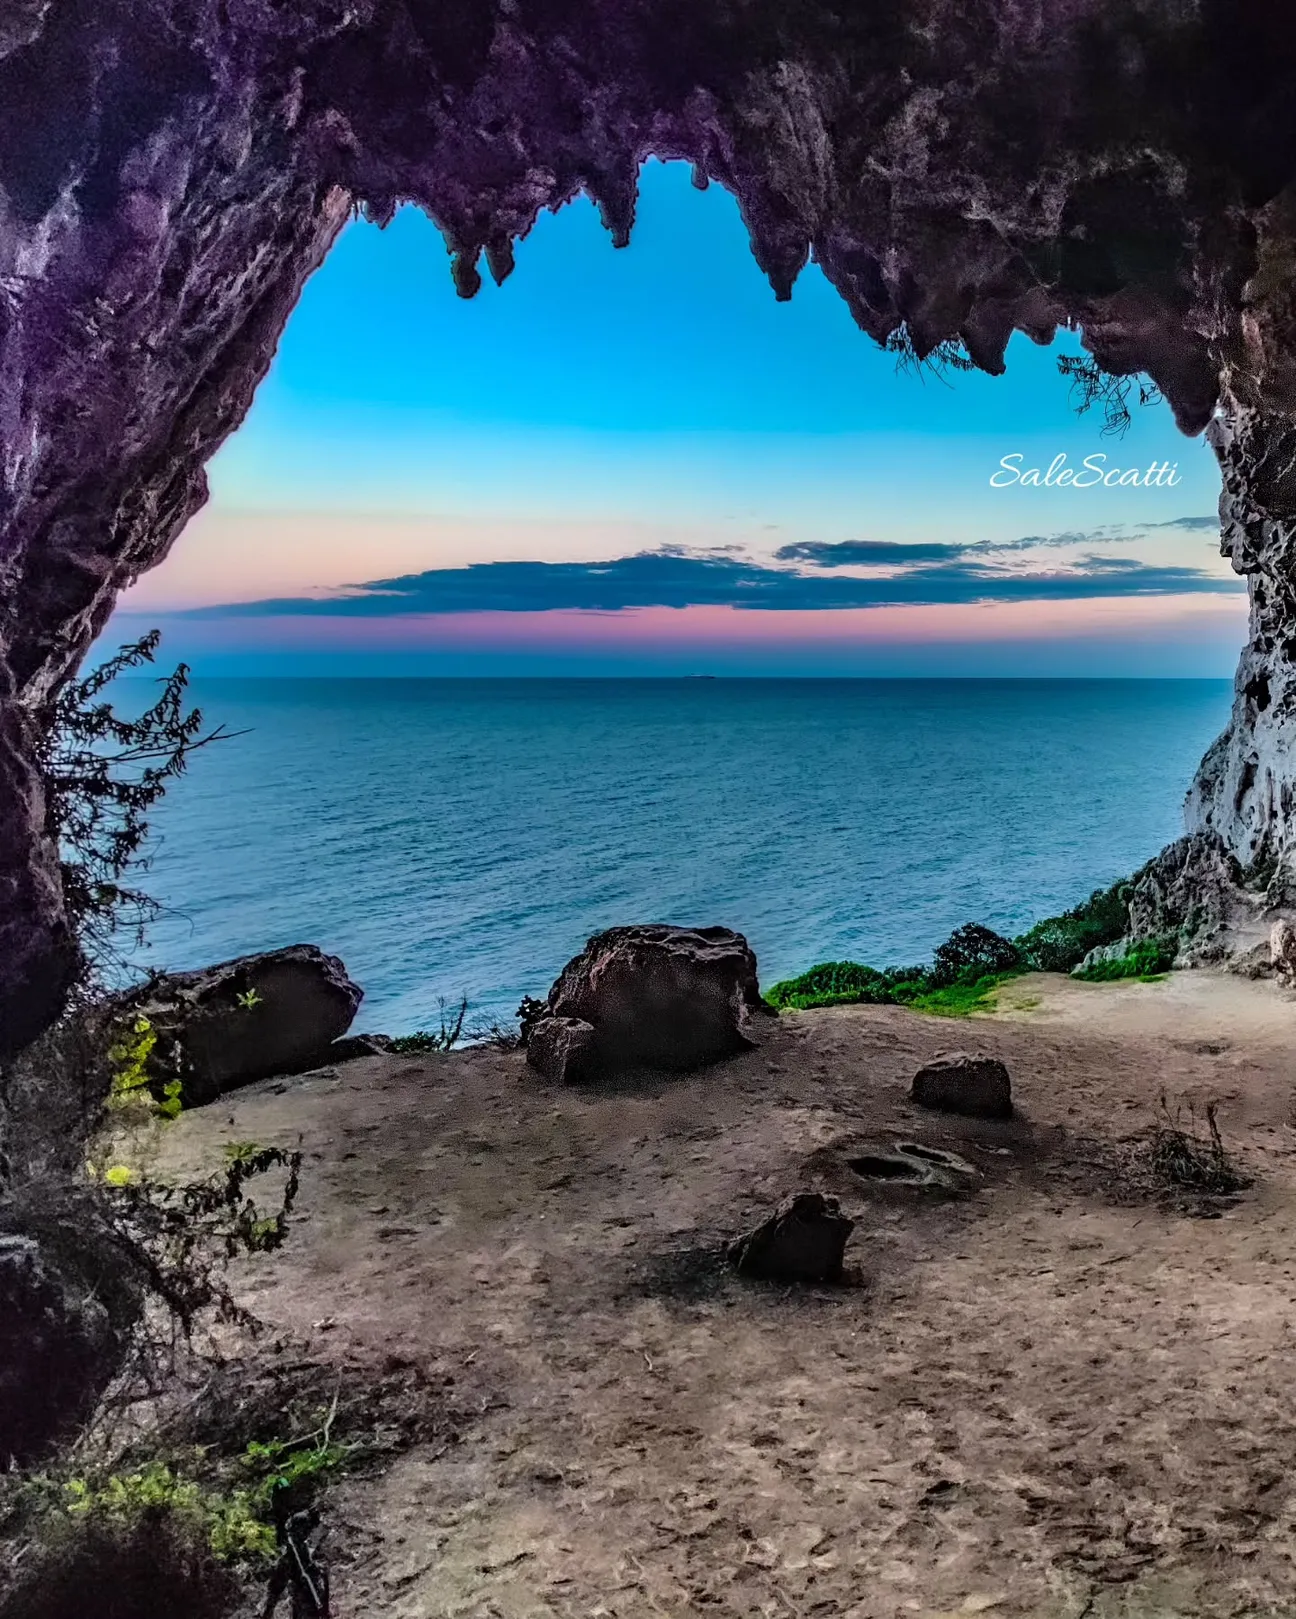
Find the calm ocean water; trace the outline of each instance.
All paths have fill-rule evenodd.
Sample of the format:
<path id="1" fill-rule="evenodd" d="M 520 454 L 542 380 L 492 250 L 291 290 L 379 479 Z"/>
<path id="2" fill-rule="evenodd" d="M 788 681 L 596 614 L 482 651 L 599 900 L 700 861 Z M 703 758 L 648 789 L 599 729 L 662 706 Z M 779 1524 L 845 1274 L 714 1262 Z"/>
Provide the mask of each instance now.
<path id="1" fill-rule="evenodd" d="M 879 964 L 921 961 L 959 923 L 976 919 L 1011 934 L 1127 873 L 1180 832 L 1180 804 L 1195 764 L 1228 715 L 1227 682 L 378 680 L 200 681 L 193 690 L 208 719 L 247 733 L 202 753 L 160 808 L 150 889 L 169 909 L 154 929 L 148 961 L 177 969 L 300 940 L 337 952 L 367 992 L 356 1027 L 402 1033 L 436 1020 L 438 999 L 466 995 L 482 1014 L 511 1015 L 523 993 L 540 994 L 592 931 L 617 922 L 648 920 L 733 925 L 751 939 L 766 983 L 825 959 L 849 957 Z"/>

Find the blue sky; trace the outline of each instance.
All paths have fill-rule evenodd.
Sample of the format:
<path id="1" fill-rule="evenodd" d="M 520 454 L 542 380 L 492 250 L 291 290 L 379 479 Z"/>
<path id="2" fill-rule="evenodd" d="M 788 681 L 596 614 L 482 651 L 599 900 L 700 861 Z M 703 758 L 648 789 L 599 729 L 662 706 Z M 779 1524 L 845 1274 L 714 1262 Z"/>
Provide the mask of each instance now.
<path id="1" fill-rule="evenodd" d="M 1056 355 L 1080 351 L 1073 335 L 1047 350 L 1015 337 L 1005 377 L 907 374 L 860 332 L 814 265 L 780 305 L 751 258 L 736 204 L 718 188 L 698 193 L 684 168 L 648 165 L 632 245 L 615 251 L 584 199 L 542 220 L 518 250 L 515 275 L 467 302 L 454 295 L 444 243 L 425 217 L 406 209 L 386 231 L 354 223 L 306 290 L 246 423 L 211 465 L 212 504 L 128 597 L 108 639 L 161 621 L 169 649 L 205 671 L 652 672 L 970 672 L 1106 672 L 1229 673 L 1246 607 L 1209 528 L 1219 489 L 1210 452 L 1178 434 L 1165 405 L 1139 410 L 1124 439 L 1103 438 L 1099 420 L 1075 415 Z M 991 488 L 1001 456 L 1044 467 L 1061 453 L 1073 467 L 1096 453 L 1106 469 L 1177 463 L 1176 487 Z"/>

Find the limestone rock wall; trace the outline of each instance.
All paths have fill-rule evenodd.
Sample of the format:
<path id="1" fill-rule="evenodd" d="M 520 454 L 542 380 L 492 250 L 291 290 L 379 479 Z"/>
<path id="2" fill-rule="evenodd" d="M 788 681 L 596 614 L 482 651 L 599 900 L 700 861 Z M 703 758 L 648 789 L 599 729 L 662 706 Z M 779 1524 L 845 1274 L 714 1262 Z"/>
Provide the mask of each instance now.
<path id="1" fill-rule="evenodd" d="M 1250 629 L 1237 671 L 1230 725 L 1207 753 L 1189 794 L 1185 816 L 1189 833 L 1218 838 L 1243 867 L 1288 865 L 1296 831 L 1296 425 L 1291 418 L 1236 405 L 1211 424 L 1210 436 L 1221 465 L 1223 487 L 1220 504 L 1222 552 L 1249 581 Z"/>

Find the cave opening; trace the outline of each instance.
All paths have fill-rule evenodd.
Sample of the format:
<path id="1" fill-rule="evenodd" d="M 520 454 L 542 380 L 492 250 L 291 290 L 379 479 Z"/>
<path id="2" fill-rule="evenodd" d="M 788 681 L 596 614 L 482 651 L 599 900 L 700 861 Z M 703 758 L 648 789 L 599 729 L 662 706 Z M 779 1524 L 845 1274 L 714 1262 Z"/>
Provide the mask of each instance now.
<path id="1" fill-rule="evenodd" d="M 84 1098 L 61 1071 L 35 1099 L 10 1091 L 14 1057 L 58 1024 L 79 965 L 41 766 L 54 704 L 131 589 L 160 566 L 249 444 L 239 425 L 274 401 L 296 326 L 370 225 L 441 233 L 458 293 L 492 298 L 483 276 L 519 288 L 557 207 L 627 244 L 661 174 L 689 173 L 699 207 L 734 198 L 743 246 L 779 309 L 837 323 L 873 362 L 949 368 L 961 388 L 1016 399 L 1022 354 L 1051 369 L 1059 422 L 1071 422 L 1056 358 L 1071 359 L 1070 382 L 1114 426 L 1148 381 L 1186 442 L 1204 433 L 1219 467 L 1220 580 L 1245 579 L 1250 615 L 1228 722 L 1196 769 L 1183 832 L 1130 881 L 1097 897 L 1121 912 L 1121 945 L 1173 939 L 1184 960 L 1225 962 L 1291 947 L 1296 609 L 1296 38 L 1282 9 L 1256 0 L 1080 0 L 678 5 L 675 0 L 306 0 L 293 8 L 242 0 L 13 0 L 0 19 L 0 1037 L 6 1321 L 36 1318 L 75 1356 L 9 1355 L 2 1391 L 38 1453 L 67 1433 L 115 1377 L 145 1294 L 124 1281 L 109 1300 L 99 1285 L 111 1269 L 100 1184 L 92 1185 L 78 1135 L 60 1123 Z M 512 626 L 536 606 L 613 623 L 604 648 L 625 655 L 624 613 L 980 608 L 989 569 L 1007 590 L 1030 527 L 996 536 L 994 551 L 908 534 L 905 557 L 832 525 L 728 552 L 663 530 L 569 558 L 449 556 L 426 595 L 396 560 L 357 582 L 341 546 L 329 611 L 371 625 L 395 594 L 419 611 L 461 589 L 459 618 L 490 611 Z M 685 389 L 660 377 L 659 405 L 798 412 L 877 405 L 834 348 L 817 371 L 762 372 L 742 334 Z M 527 1342 L 530 1321 L 497 1322 L 630 1223 L 615 1189 L 632 1148 L 619 1139 L 595 1186 L 599 1231 L 553 1263 L 468 1277 L 460 1301 L 481 1301 L 482 1346 Z M 472 1130 L 438 1116 L 416 1179 L 497 1164 L 491 1213 L 509 1201 L 536 1156 L 491 1134 L 505 1110 L 487 1085 Z M 1138 600 L 1187 578 L 1173 554 L 1127 557 L 1088 536 L 1072 548 L 1099 560 L 1068 569 L 1093 598 Z M 526 845 L 526 817 L 507 801 L 485 835 L 516 890 L 572 888 L 572 871 Z M 785 728 L 814 740 L 803 783 L 845 779 L 851 717 L 838 693 Z M 781 749 L 766 747 L 771 773 L 743 782 L 767 825 L 738 851 L 753 868 L 786 862 L 799 828 L 769 827 Z M 685 1130 L 666 1117 L 662 1133 L 721 1144 L 730 1206 L 749 1198 L 755 1176 L 703 1111 Z M 716 262 L 700 213 L 671 236 L 663 289 Z M 240 624 L 262 623 L 302 579 L 268 568 Z M 567 391 L 571 409 L 635 401 L 622 372 Z M 702 768 L 680 847 L 728 808 Z M 585 837 L 599 810 L 576 773 L 559 823 Z M 447 367 L 448 390 L 492 403 L 490 368 Z M 1158 547 L 1207 528 L 1207 512 L 1165 514 Z M 1127 1359 L 1139 1376 L 1183 1336 L 1176 1325 Z M 1109 1073 L 1089 1069 L 1086 1106 L 1120 1107 Z M 367 326 L 375 302 L 333 348 L 391 344 Z M 438 1105 L 427 1086 L 402 1125 L 414 1141 Z M 868 840 L 828 801 L 826 832 L 856 846 Z M 610 809 L 620 816 L 645 761 L 630 757 Z M 324 815 L 310 830 L 322 869 L 338 840 Z M 1017 606 L 1044 623 L 1041 566 Z M 1046 1429 L 1059 1383 L 1043 1368 L 1036 1408 Z M 559 1198 L 585 1166 L 577 1156 L 541 1188 Z M 735 471 L 735 487 L 778 468 L 767 452 Z M 719 1200 L 679 1207 L 681 1223 L 715 1221 Z M 663 893 L 673 876 L 669 847 L 645 872 Z M 608 1289 L 592 1268 L 580 1273 L 581 1308 Z M 512 762 L 537 744 L 523 726 L 500 754 Z M 210 624 L 211 597 L 193 602 L 185 634 Z M 634 1376 L 656 1376 L 652 1354 L 631 1342 Z M 382 1225 L 374 1243 L 418 1241 L 406 1225 Z M 661 360 L 648 327 L 630 370 Z M 946 397 L 929 375 L 923 415 L 939 415 Z M 390 894 L 408 897 L 409 865 L 392 864 Z M 526 1488 L 566 1481 L 542 1458 Z M 1037 464 L 1000 443 L 1004 474 Z M 479 1349 L 465 1346 L 455 1375 L 471 1383 Z M 354 1013 L 355 985 L 338 982 L 339 1017 Z M 923 599 L 940 569 L 955 601 Z M 320 437 L 307 477 L 330 474 Z M 928 750 L 958 785 L 957 755 Z M 278 616 L 318 623 L 320 602 Z M 284 840 L 308 834 L 289 814 L 276 830 Z M 619 731 L 612 713 L 598 742 L 610 754 Z M 902 577 L 920 593 L 879 603 Z M 851 1075 L 832 1105 L 858 1106 Z M 418 538 L 385 535 L 388 558 Z M 852 1221 L 822 1209 L 843 1242 Z M 234 1005 L 256 1016 L 254 985 Z M 735 727 L 711 724 L 715 751 Z M 49 1365 L 71 1367 L 52 1394 Z"/>
<path id="2" fill-rule="evenodd" d="M 126 593 L 102 646 L 162 624 L 164 655 L 230 676 L 685 676 L 922 678 L 1201 673 L 1203 633 L 1223 649 L 1238 632 L 1231 569 L 1210 557 L 1216 475 L 1210 454 L 1178 432 L 1165 405 L 1134 409 L 1124 432 L 1107 433 L 1100 405 L 1086 412 L 1060 362 L 1083 354 L 1081 332 L 1014 337 L 1006 376 L 921 366 L 861 335 L 818 264 L 806 265 L 788 302 L 774 301 L 734 199 L 718 185 L 699 193 L 686 165 L 649 162 L 641 172 L 633 240 L 617 253 L 587 198 L 540 218 L 505 285 L 456 298 L 435 225 L 410 208 L 381 230 L 355 220 L 302 291 L 247 418 L 211 466 L 212 498 L 163 562 Z M 524 728 L 502 748 L 515 759 L 514 786 L 489 785 L 463 828 L 452 812 L 471 792 L 443 763 L 473 758 L 471 726 L 497 722 L 481 705 L 438 718 L 439 742 L 413 742 L 425 719 L 403 705 L 404 758 L 376 746 L 371 706 L 337 718 L 363 756 L 354 774 L 417 809 L 424 831 L 387 814 L 345 849 L 323 848 L 304 825 L 307 805 L 325 827 L 347 817 L 346 782 L 312 712 L 202 685 L 195 688 L 209 715 L 244 733 L 233 757 L 202 761 L 168 804 L 156 875 L 167 909 L 154 928 L 153 963 L 175 971 L 319 935 L 321 860 L 345 921 L 321 939 L 366 985 L 365 1027 L 400 1034 L 423 1026 L 439 994 L 507 1020 L 541 964 L 559 960 L 593 927 L 660 904 L 660 834 L 636 809 L 653 801 L 628 761 L 615 763 L 616 826 L 553 800 Z M 1174 736 L 1145 795 L 1158 819 L 1121 815 L 1122 782 L 1094 790 L 1103 763 L 1073 746 L 1057 755 L 1056 804 L 1037 820 L 1070 827 L 1085 853 L 1042 894 L 1036 884 L 1049 852 L 1022 830 L 1030 817 L 1001 772 L 1003 824 L 1017 843 L 992 891 L 950 897 L 1012 931 L 1131 870 L 1177 831 L 1180 785 L 1219 724 L 1218 699 L 1146 719 Z M 921 914 L 864 942 L 814 909 L 793 923 L 773 917 L 720 843 L 703 863 L 714 882 L 674 898 L 680 915 L 733 914 L 746 922 L 775 979 L 826 953 L 917 959 L 964 917 Z M 515 918 L 514 963 L 496 963 L 494 864 L 471 849 L 507 847 L 520 823 L 582 814 L 590 849 L 617 847 L 642 880 L 607 888 L 574 871 L 546 928 Z M 1153 617 L 1146 663 L 1124 668 L 1083 630 L 1090 600 Z M 1049 464 L 1097 455 L 1120 467 L 1178 467 L 1179 485 L 1073 486 Z M 826 818 L 841 887 L 858 886 L 848 830 L 889 809 L 844 795 Z M 862 719 L 837 708 L 838 780 L 877 745 Z M 716 807 L 691 818 L 723 826 L 733 847 L 761 843 L 761 818 Z M 955 650 L 907 650 L 907 624 L 927 621 Z M 1033 483 L 994 481 L 1011 456 L 1037 467 Z M 1120 750 L 1145 761 L 1156 740 L 1134 729 Z M 523 852 L 512 865 L 524 888 L 547 881 Z M 1000 596 L 1004 630 L 997 641 L 982 598 Z M 406 870 L 387 916 L 388 870 Z M 927 851 L 904 843 L 895 860 L 920 864 Z M 679 266 L 681 240 L 704 249 Z"/>
<path id="3" fill-rule="evenodd" d="M 443 229 L 460 292 L 511 273 L 516 246 L 546 207 L 587 192 L 615 242 L 630 236 L 642 158 L 680 159 L 738 199 L 756 264 L 783 300 L 812 258 L 868 336 L 909 346 L 918 360 L 964 352 L 981 372 L 1000 373 L 1014 331 L 1040 341 L 1074 327 L 1103 374 L 1150 377 L 1188 434 L 1207 430 L 1223 470 L 1223 547 L 1236 571 L 1261 580 L 1240 692 L 1263 662 L 1274 700 L 1257 715 L 1242 697 L 1188 797 L 1195 880 L 1218 890 L 1223 874 L 1283 863 L 1286 671 L 1265 648 L 1284 644 L 1290 591 L 1284 562 L 1290 509 L 1289 204 L 1283 167 L 1292 40 L 1266 7 L 1112 11 L 1093 0 L 1044 28 L 986 0 L 976 22 L 949 14 L 926 29 L 904 8 L 839 17 L 814 4 L 790 17 L 675 18 L 665 56 L 659 17 L 591 4 L 575 28 L 566 14 L 487 9 L 462 26 L 410 0 L 378 15 L 310 5 L 290 24 L 188 0 L 159 27 L 155 7 L 21 7 L 0 35 L 0 71 L 14 88 L 0 116 L 5 431 L 3 809 L 4 1042 L 15 1045 L 57 1009 L 71 960 L 32 758 L 48 702 L 104 626 L 124 586 L 158 562 L 207 497 L 206 464 L 246 414 L 299 293 L 355 210 L 387 223 L 404 200 L 423 205 Z M 1262 768 L 1240 794 L 1241 761 L 1255 754 Z"/>

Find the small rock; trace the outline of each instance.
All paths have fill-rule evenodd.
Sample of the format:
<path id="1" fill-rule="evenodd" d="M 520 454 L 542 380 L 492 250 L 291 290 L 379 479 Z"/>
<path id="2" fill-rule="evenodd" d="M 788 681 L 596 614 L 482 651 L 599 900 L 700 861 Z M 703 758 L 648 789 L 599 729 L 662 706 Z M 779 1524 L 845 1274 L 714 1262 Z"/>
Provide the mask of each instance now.
<path id="1" fill-rule="evenodd" d="M 559 1082 L 581 1083 L 596 1077 L 598 1069 L 596 1058 L 596 1032 L 591 1024 L 579 1018 L 563 1016 L 551 1016 L 540 1019 L 531 1029 L 527 1045 L 527 1063 L 547 1079 Z"/>
<path id="2" fill-rule="evenodd" d="M 1000 1060 L 983 1055 L 953 1054 L 939 1056 L 919 1070 L 912 1083 L 911 1099 L 920 1106 L 940 1111 L 979 1118 L 1004 1119 L 1012 1116 L 1011 1085 L 1008 1071 Z"/>
<path id="3" fill-rule="evenodd" d="M 728 1256 L 739 1273 L 765 1279 L 809 1283 L 838 1281 L 842 1278 L 844 1249 L 855 1222 L 841 1213 L 837 1200 L 817 1193 L 801 1192 L 786 1199 L 769 1219 L 731 1246 Z"/>

